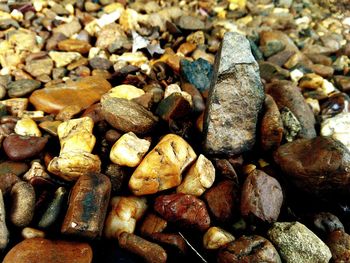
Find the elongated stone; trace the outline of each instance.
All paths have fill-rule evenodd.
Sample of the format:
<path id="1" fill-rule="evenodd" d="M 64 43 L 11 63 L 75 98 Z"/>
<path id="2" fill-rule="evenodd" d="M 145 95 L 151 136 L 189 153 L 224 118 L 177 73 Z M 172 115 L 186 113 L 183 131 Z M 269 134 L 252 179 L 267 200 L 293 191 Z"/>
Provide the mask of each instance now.
<path id="1" fill-rule="evenodd" d="M 243 36 L 239 34 L 230 32 L 225 34 L 219 51 L 216 58 L 213 77 L 211 82 L 207 106 L 204 118 L 204 149 L 209 154 L 238 154 L 250 150 L 255 143 L 257 120 L 260 111 L 264 100 L 264 94 L 263 87 L 260 80 L 258 65 L 251 52 L 249 41 Z"/>

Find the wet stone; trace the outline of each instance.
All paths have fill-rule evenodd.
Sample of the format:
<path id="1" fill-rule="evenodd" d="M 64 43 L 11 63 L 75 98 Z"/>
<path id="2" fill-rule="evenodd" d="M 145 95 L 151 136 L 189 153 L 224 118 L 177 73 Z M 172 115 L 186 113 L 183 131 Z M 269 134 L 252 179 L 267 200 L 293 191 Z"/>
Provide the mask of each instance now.
<path id="1" fill-rule="evenodd" d="M 236 33 L 226 33 L 224 37 L 220 51 L 216 57 L 214 77 L 212 79 L 207 105 L 207 109 L 204 118 L 204 147 L 206 152 L 210 154 L 238 154 L 250 150 L 255 143 L 257 121 L 258 115 L 262 107 L 264 96 L 263 88 L 260 79 L 258 66 L 251 52 L 249 41 L 243 36 Z"/>
<path id="2" fill-rule="evenodd" d="M 195 86 L 198 90 L 203 91 L 209 88 L 212 75 L 213 68 L 211 64 L 207 61 L 201 58 L 193 62 L 183 59 L 180 62 L 180 67 L 181 75 L 190 83 Z"/>
<path id="3" fill-rule="evenodd" d="M 41 84 L 39 81 L 27 79 L 21 79 L 23 80 L 18 80 L 10 83 L 8 86 L 8 94 L 10 98 L 24 97 L 24 96 L 28 95 L 35 90 L 39 88 Z"/>

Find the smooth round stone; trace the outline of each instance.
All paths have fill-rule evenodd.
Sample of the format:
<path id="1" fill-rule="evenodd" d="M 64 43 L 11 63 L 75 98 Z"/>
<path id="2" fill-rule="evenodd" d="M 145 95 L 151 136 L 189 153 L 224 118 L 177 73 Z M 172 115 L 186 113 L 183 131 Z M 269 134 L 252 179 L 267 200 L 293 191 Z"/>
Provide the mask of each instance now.
<path id="1" fill-rule="evenodd" d="M 5 161 L 0 163 L 0 176 L 3 175 L 10 173 L 19 176 L 23 174 L 27 171 L 28 171 L 29 167 L 26 163 L 16 162 L 9 161 Z"/>
<path id="2" fill-rule="evenodd" d="M 65 107 L 75 105 L 79 106 L 82 110 L 87 108 L 96 102 L 98 102 L 103 94 L 107 92 L 111 87 L 110 83 L 106 80 L 100 77 L 94 76 L 90 76 L 77 81 L 68 83 L 63 86 L 61 85 L 53 85 L 49 87 L 33 92 L 29 99 L 32 104 L 34 105 L 37 110 L 41 110 L 47 113 L 52 113 L 56 114 Z"/>
<path id="3" fill-rule="evenodd" d="M 81 263 L 89 263 L 92 261 L 93 253 L 91 248 L 89 244 L 85 243 L 72 242 L 64 241 L 52 241 L 47 239 L 41 238 L 30 238 L 32 239 L 27 239 L 21 242 L 12 248 L 5 257 L 3 263 L 33 263 L 31 262 L 40 263 L 64 263 L 68 262 Z"/>
<path id="4" fill-rule="evenodd" d="M 28 79 L 21 79 L 10 83 L 8 86 L 8 94 L 10 98 L 24 97 L 29 94 L 33 91 L 39 88 L 41 84 L 39 81 Z"/>
<path id="5" fill-rule="evenodd" d="M 13 134 L 9 136 L 4 140 L 3 144 L 3 148 L 7 156 L 12 160 L 17 161 L 26 159 L 35 156 L 41 152 L 44 148 L 48 140 L 48 137 L 42 137 L 22 136 Z"/>

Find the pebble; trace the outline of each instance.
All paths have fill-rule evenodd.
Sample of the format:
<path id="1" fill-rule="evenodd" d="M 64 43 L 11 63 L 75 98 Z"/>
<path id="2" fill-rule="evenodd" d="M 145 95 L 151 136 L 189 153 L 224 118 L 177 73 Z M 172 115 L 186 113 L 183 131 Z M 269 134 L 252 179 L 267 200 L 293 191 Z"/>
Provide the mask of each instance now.
<path id="1" fill-rule="evenodd" d="M 230 233 L 221 228 L 217 227 L 210 227 L 204 235 L 203 238 L 203 244 L 206 249 L 218 249 L 223 246 L 235 240 L 234 236 Z"/>
<path id="2" fill-rule="evenodd" d="M 177 93 L 173 93 L 162 100 L 158 105 L 155 111 L 157 115 L 161 117 L 163 120 L 168 121 L 176 119 L 180 119 L 184 117 L 189 115 L 192 109 L 191 105 L 185 97 L 180 93 L 175 92 Z"/>
<path id="3" fill-rule="evenodd" d="M 136 134 L 145 134 L 151 132 L 155 127 L 159 119 L 149 111 L 137 103 L 130 100 L 110 97 L 106 99 L 101 102 L 102 108 L 102 114 L 107 122 L 113 127 L 117 129 L 126 132 L 133 132 Z"/>
<path id="4" fill-rule="evenodd" d="M 6 223 L 6 211 L 4 202 L 3 197 L 3 193 L 1 189 L 0 191 L 0 250 L 4 250 L 7 246 L 9 241 L 9 232 Z"/>
<path id="5" fill-rule="evenodd" d="M 23 118 L 20 120 L 18 120 L 14 129 L 15 133 L 19 135 L 26 136 L 32 136 L 41 137 L 42 134 L 41 133 L 36 123 L 32 119 L 28 118 Z"/>
<path id="6" fill-rule="evenodd" d="M 45 58 L 41 59 L 35 59 L 27 62 L 24 68 L 26 71 L 34 77 L 38 77 L 41 75 L 50 75 L 53 69 L 53 62 L 51 58 Z"/>
<path id="7" fill-rule="evenodd" d="M 0 176 L 2 176 L 8 174 L 14 174 L 18 176 L 20 176 L 24 174 L 29 168 L 27 164 L 23 162 L 4 161 L 0 163 Z"/>
<path id="8" fill-rule="evenodd" d="M 269 239 L 274 243 L 281 256 L 286 263 L 303 262 L 313 262 L 328 263 L 332 256 L 330 251 L 326 244 L 321 241 L 315 234 L 304 225 L 298 222 L 279 222 L 275 224 L 269 229 L 268 234 Z"/>
<path id="9" fill-rule="evenodd" d="M 328 246 L 332 254 L 332 258 L 333 262 L 346 262 L 349 260 L 350 256 L 350 235 L 344 232 L 344 231 L 337 230 L 330 233 L 326 241 L 326 243 Z"/>
<path id="10" fill-rule="evenodd" d="M 275 79 L 284 80 L 282 79 L 287 79 L 291 76 L 290 75 L 289 71 L 284 69 L 277 65 L 270 62 L 264 61 L 260 61 L 259 64 L 260 75 L 261 77 L 262 78 L 268 82 L 270 82 L 274 80 Z"/>
<path id="11" fill-rule="evenodd" d="M 15 161 L 19 161 L 27 159 L 35 156 L 42 152 L 49 138 L 45 137 L 22 136 L 18 135 L 8 135 L 3 142 L 3 148 L 6 154 L 11 160 Z"/>
<path id="12" fill-rule="evenodd" d="M 25 227 L 24 229 L 23 227 L 21 234 L 24 239 L 37 238 L 43 238 L 45 237 L 45 233 L 43 231 L 29 227 Z"/>
<path id="13" fill-rule="evenodd" d="M 71 63 L 81 58 L 81 54 L 77 52 L 66 52 L 54 51 L 50 51 L 49 54 L 50 58 L 55 62 L 56 67 L 62 67 L 66 66 Z"/>
<path id="14" fill-rule="evenodd" d="M 280 263 L 282 262 L 278 253 L 275 248 L 271 243 L 271 242 L 263 237 L 256 235 L 251 236 L 243 236 L 236 240 L 229 243 L 225 246 L 220 249 L 218 254 L 217 261 L 218 263 L 235 262 L 263 262 Z"/>
<path id="15" fill-rule="evenodd" d="M 216 71 L 213 76 L 210 93 L 207 104 L 208 106 L 204 119 L 204 151 L 210 154 L 238 154 L 250 150 L 255 143 L 256 130 L 258 114 L 261 110 L 264 99 L 264 94 L 258 71 L 258 66 L 251 52 L 249 41 L 243 36 L 236 33 L 226 33 L 224 37 L 215 67 Z"/>
<path id="16" fill-rule="evenodd" d="M 191 195 L 187 195 L 180 193 L 175 194 L 165 195 L 158 196 L 155 200 L 154 206 L 154 210 L 158 213 L 166 220 L 173 223 L 182 228 L 193 229 L 198 230 L 202 232 L 207 230 L 210 226 L 210 218 L 208 213 L 204 202 L 197 198 Z"/>
<path id="17" fill-rule="evenodd" d="M 95 57 L 89 60 L 89 65 L 94 69 L 108 70 L 112 65 L 112 64 L 109 60 L 105 58 L 99 57 Z"/>
<path id="18" fill-rule="evenodd" d="M 334 231 L 341 230 L 339 231 L 344 231 L 344 227 L 342 223 L 340 222 L 339 218 L 331 213 L 327 212 L 322 212 L 315 214 L 313 217 L 313 223 L 316 228 L 323 234 L 328 234 Z"/>
<path id="19" fill-rule="evenodd" d="M 192 62 L 191 62 L 185 59 L 182 59 L 180 63 L 180 71 L 182 76 L 190 83 L 196 87 L 199 91 L 203 91 L 209 88 L 211 79 L 213 72 L 213 68 L 211 64 L 206 60 L 205 60 L 201 58 L 197 60 Z"/>
<path id="20" fill-rule="evenodd" d="M 86 109 L 94 103 L 99 101 L 102 95 L 110 90 L 111 86 L 109 82 L 102 78 L 94 76 L 86 77 L 78 81 L 72 82 L 63 85 L 55 85 L 39 90 L 33 92 L 29 98 L 30 102 L 34 105 L 37 110 L 41 110 L 47 113 L 53 113 L 57 114 L 61 110 L 66 107 L 72 105 L 77 105 L 82 109 Z"/>
<path id="21" fill-rule="evenodd" d="M 151 143 L 147 140 L 139 138 L 132 132 L 128 132 L 120 137 L 115 143 L 112 147 L 110 154 L 110 158 L 112 162 L 122 166 L 134 167 L 138 166 L 142 159 L 149 149 Z"/>
<path id="22" fill-rule="evenodd" d="M 42 238 L 30 238 L 22 241 L 12 248 L 7 254 L 4 259 L 3 263 L 24 262 L 51 263 L 73 262 L 80 263 L 91 263 L 92 261 L 93 253 L 91 247 L 86 243 L 82 243 L 67 241 L 58 240 L 54 241 Z"/>
<path id="23" fill-rule="evenodd" d="M 10 98 L 14 98 L 27 96 L 28 95 L 35 90 L 39 88 L 41 84 L 39 81 L 27 79 L 22 79 L 10 83 L 8 86 L 8 94 Z"/>
<path id="24" fill-rule="evenodd" d="M 185 16 L 181 16 L 177 24 L 179 27 L 185 30 L 193 30 L 191 31 L 202 30 L 206 28 L 206 27 L 205 23 L 198 18 L 197 17 L 184 15 Z"/>
<path id="25" fill-rule="evenodd" d="M 329 137 L 317 137 L 312 139 L 299 139 L 281 146 L 277 150 L 274 155 L 274 159 L 277 164 L 282 170 L 297 187 L 309 193 L 318 195 L 348 193 L 349 191 L 349 187 L 347 183 L 347 178 L 349 177 L 350 153 L 348 149 L 341 143 Z M 332 162 L 327 161 L 332 159 Z"/>
<path id="26" fill-rule="evenodd" d="M 53 33 L 60 33 L 64 35 L 69 38 L 70 37 L 77 33 L 82 29 L 81 25 L 78 20 L 79 19 L 73 19 L 72 21 L 68 23 L 64 23 L 58 26 L 53 29 Z"/>
<path id="27" fill-rule="evenodd" d="M 167 221 L 158 216 L 153 213 L 148 213 L 144 219 L 142 224 L 140 228 L 140 231 L 143 236 L 151 236 L 155 233 L 161 233 L 167 226 Z"/>
<path id="28" fill-rule="evenodd" d="M 87 42 L 82 40 L 74 39 L 67 39 L 60 41 L 58 44 L 58 49 L 62 51 L 71 52 L 77 52 L 83 54 L 84 54 L 88 53 L 91 47 L 91 45 Z"/>
<path id="29" fill-rule="evenodd" d="M 103 229 L 111 192 L 111 183 L 108 177 L 102 174 L 92 173 L 81 175 L 75 184 L 70 195 L 68 207 L 61 229 L 61 233 L 71 235 L 94 239 L 101 236 Z"/>
<path id="30" fill-rule="evenodd" d="M 154 233 L 151 237 L 150 236 L 151 240 L 166 248 L 169 248 L 170 251 L 174 251 L 175 254 L 181 256 L 186 255 L 188 250 L 188 246 L 186 242 L 179 234 L 165 233 Z"/>
<path id="31" fill-rule="evenodd" d="M 172 188 L 180 185 L 182 178 L 181 174 L 196 158 L 196 154 L 192 148 L 184 139 L 177 135 L 173 134 L 166 134 L 158 143 L 145 157 L 140 164 L 135 170 L 130 178 L 129 185 L 130 190 L 136 195 L 144 195 L 156 193 L 160 191 Z"/>
<path id="32" fill-rule="evenodd" d="M 115 87 L 114 87 L 105 95 L 101 98 L 101 102 L 102 101 L 106 98 L 111 97 L 120 98 L 130 100 L 137 98 L 145 94 L 145 91 L 132 85 L 124 84 L 123 85 L 119 85 Z"/>

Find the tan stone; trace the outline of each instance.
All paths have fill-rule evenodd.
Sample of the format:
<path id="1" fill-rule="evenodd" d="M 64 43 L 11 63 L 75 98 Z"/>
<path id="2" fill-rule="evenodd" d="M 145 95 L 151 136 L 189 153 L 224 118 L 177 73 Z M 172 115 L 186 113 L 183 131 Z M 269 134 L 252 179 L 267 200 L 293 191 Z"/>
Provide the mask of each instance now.
<path id="1" fill-rule="evenodd" d="M 74 39 L 67 39 L 60 41 L 58 44 L 58 48 L 63 51 L 74 52 L 82 53 L 83 54 L 88 53 L 91 47 L 91 45 L 87 42 L 82 40 Z"/>
<path id="2" fill-rule="evenodd" d="M 182 177 L 181 174 L 195 159 L 196 155 L 192 148 L 184 139 L 177 135 L 173 134 L 169 134 L 164 136 L 151 152 L 149 152 L 131 176 L 129 183 L 130 190 L 136 195 L 144 195 L 151 194 L 174 187 L 178 186 L 181 182 Z"/>
<path id="3" fill-rule="evenodd" d="M 101 102 L 102 101 L 106 98 L 104 97 L 111 97 L 122 98 L 130 100 L 136 98 L 137 98 L 145 94 L 144 90 L 138 88 L 132 85 L 124 84 L 122 85 L 120 85 L 113 88 L 101 98 Z"/>
<path id="4" fill-rule="evenodd" d="M 203 237 L 203 246 L 207 249 L 217 249 L 225 245 L 230 242 L 235 240 L 235 237 L 230 233 L 218 227 L 212 227 L 207 230 Z"/>
<path id="5" fill-rule="evenodd" d="M 41 137 L 42 134 L 41 133 L 35 121 L 34 121 L 30 118 L 23 118 L 20 120 L 18 120 L 14 129 L 15 133 L 19 135 L 26 136 L 32 136 Z"/>
<path id="6" fill-rule="evenodd" d="M 56 67 L 63 67 L 81 58 L 81 54 L 77 52 L 66 52 L 50 51 L 49 54 L 50 58 L 55 62 Z"/>

